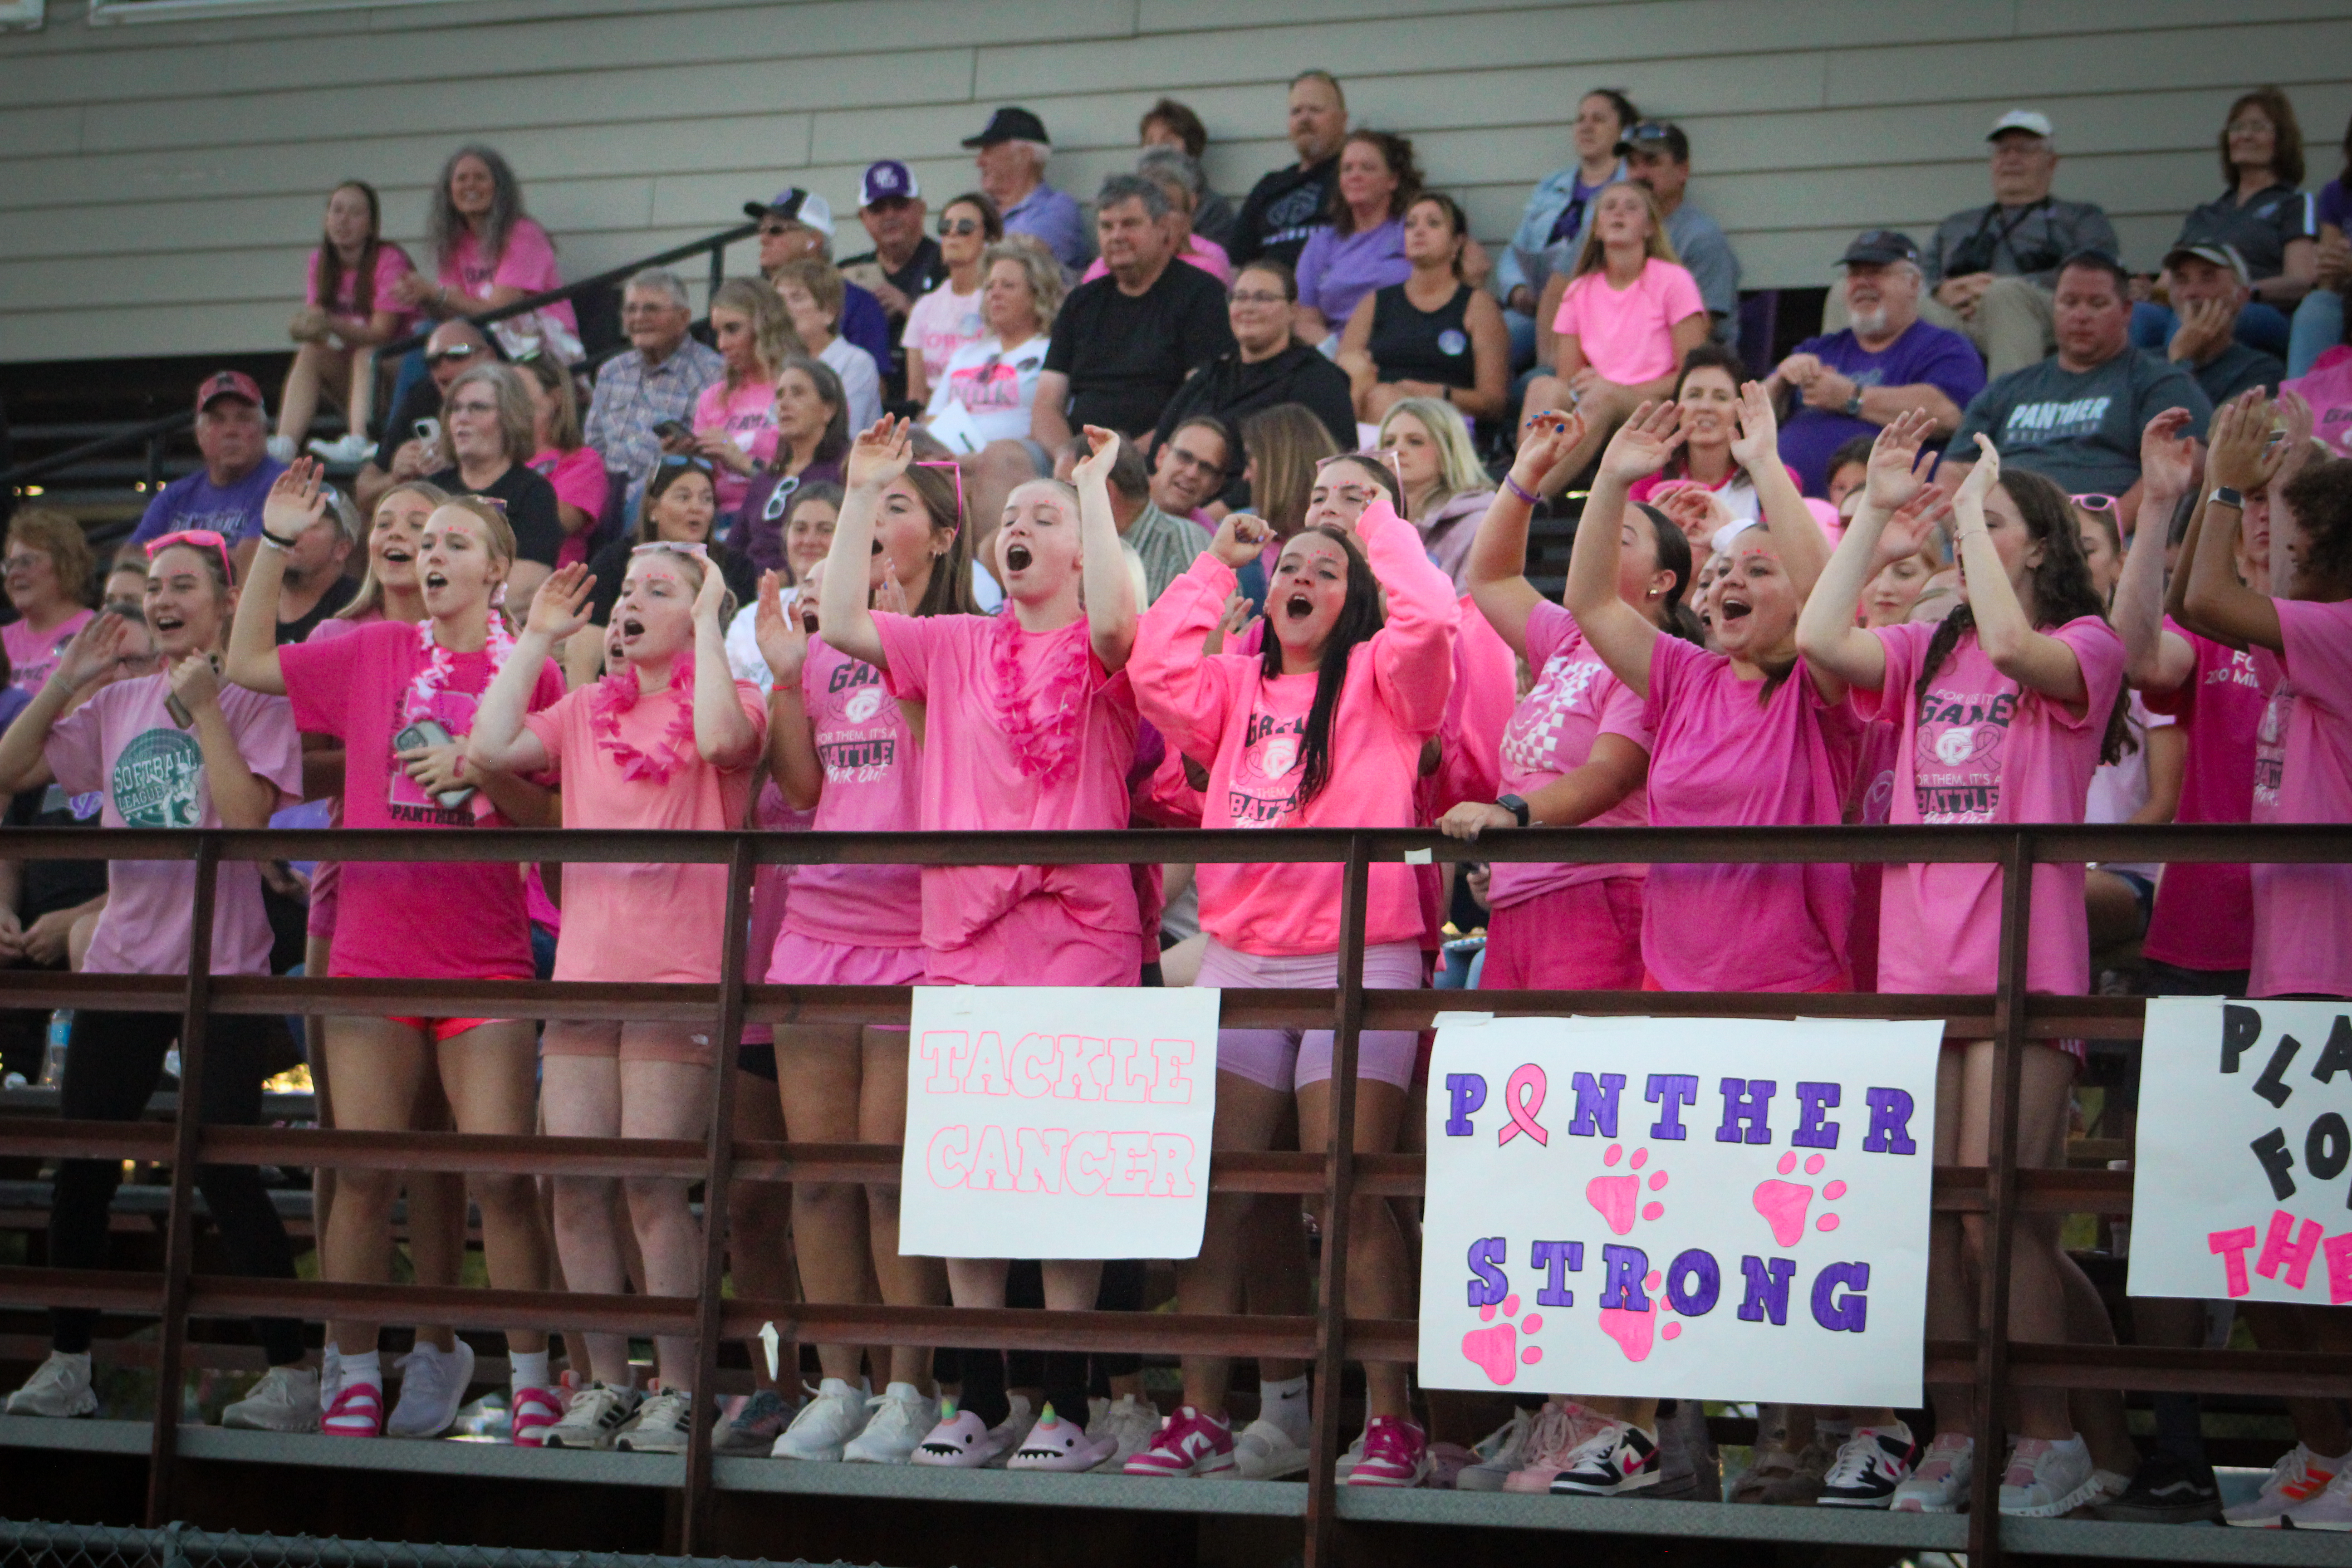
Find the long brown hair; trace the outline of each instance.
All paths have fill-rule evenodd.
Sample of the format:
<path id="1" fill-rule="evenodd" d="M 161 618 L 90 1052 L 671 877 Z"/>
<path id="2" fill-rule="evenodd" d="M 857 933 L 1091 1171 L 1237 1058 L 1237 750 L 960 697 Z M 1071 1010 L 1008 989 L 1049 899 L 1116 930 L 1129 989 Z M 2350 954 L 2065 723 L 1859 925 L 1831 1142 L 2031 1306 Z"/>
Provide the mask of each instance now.
<path id="1" fill-rule="evenodd" d="M 1302 773 L 1296 795 L 1296 805 L 1302 809 L 1328 786 L 1331 773 L 1330 737 L 1338 702 L 1344 689 L 1350 656 L 1357 647 L 1370 639 L 1384 626 L 1379 584 L 1370 563 L 1349 529 L 1320 523 L 1309 531 L 1335 541 L 1342 547 L 1349 566 L 1344 599 L 1320 655 L 1315 695 L 1300 739 L 1297 763 Z M 1269 626 L 1262 641 L 1262 674 L 1268 680 L 1283 676 L 1285 652 Z"/>
<path id="2" fill-rule="evenodd" d="M 950 546 L 943 554 L 934 557 L 929 582 L 920 602 L 909 607 L 909 614 L 918 616 L 977 614 L 977 605 L 972 597 L 969 521 L 962 516 L 961 488 L 951 462 L 934 467 L 924 463 L 910 463 L 903 477 L 929 512 L 934 533 L 943 529 L 950 531 Z"/>
<path id="3" fill-rule="evenodd" d="M 1251 510 L 1285 540 L 1302 528 L 1317 469 L 1322 461 L 1339 454 L 1339 447 L 1319 417 L 1304 405 L 1286 402 L 1261 410 L 1243 422 L 1243 447 L 1252 467 Z"/>
<path id="4" fill-rule="evenodd" d="M 349 188 L 362 193 L 368 208 L 368 231 L 352 270 L 352 312 L 362 318 L 373 314 L 374 273 L 382 248 L 380 198 L 376 190 L 365 180 L 349 179 L 339 183 L 330 193 L 330 202 L 335 193 Z M 342 260 L 331 237 L 322 234 L 314 266 L 314 286 L 321 309 L 331 310 L 342 279 Z"/>
<path id="5" fill-rule="evenodd" d="M 2265 85 L 2241 95 L 2228 111 L 2218 137 L 2219 156 L 2225 188 L 2234 189 L 2240 177 L 2231 157 L 2229 128 L 2243 109 L 2259 108 L 2273 123 L 2274 135 L 2271 166 L 2273 183 L 2300 188 L 2305 174 L 2305 145 L 2299 123 L 2288 96 L 2276 85 Z M 2352 130 L 2347 130 L 2347 144 L 2352 144 Z"/>

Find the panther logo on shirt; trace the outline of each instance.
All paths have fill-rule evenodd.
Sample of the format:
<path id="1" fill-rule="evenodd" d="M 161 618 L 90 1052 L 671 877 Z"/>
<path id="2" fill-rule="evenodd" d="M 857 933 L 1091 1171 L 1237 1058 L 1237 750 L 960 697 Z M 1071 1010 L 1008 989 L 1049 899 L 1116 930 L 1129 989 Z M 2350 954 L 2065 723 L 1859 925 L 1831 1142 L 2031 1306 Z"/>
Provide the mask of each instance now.
<path id="1" fill-rule="evenodd" d="M 844 716 L 848 722 L 862 723 L 873 718 L 881 707 L 884 693 L 877 687 L 866 687 L 856 691 L 844 706 Z"/>
<path id="2" fill-rule="evenodd" d="M 1921 700 L 1914 758 L 1916 810 L 1922 823 L 1993 822 L 2000 804 L 2004 741 L 2016 710 L 2016 694 L 1957 694 L 1937 689 Z"/>
<path id="3" fill-rule="evenodd" d="M 1228 809 L 1235 827 L 1262 827 L 1276 826 L 1297 808 L 1298 766 L 1306 716 L 1284 720 L 1261 710 L 1251 716 L 1242 752 L 1236 762 L 1228 784 Z"/>

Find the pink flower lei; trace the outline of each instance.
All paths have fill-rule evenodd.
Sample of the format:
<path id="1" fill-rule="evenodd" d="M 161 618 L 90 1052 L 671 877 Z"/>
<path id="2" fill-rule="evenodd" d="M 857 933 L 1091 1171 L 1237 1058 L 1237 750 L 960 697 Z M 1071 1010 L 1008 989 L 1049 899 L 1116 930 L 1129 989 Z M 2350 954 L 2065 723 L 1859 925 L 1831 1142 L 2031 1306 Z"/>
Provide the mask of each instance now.
<path id="1" fill-rule="evenodd" d="M 644 751 L 620 738 L 621 717 L 634 709 L 642 694 L 635 669 L 625 668 L 599 680 L 589 695 L 590 722 L 599 748 L 612 757 L 625 779 L 666 784 L 693 758 L 694 723 L 692 698 L 696 662 L 690 653 L 677 658 L 667 689 L 677 700 L 671 720 L 654 752 Z"/>
<path id="2" fill-rule="evenodd" d="M 434 621 L 429 617 L 417 625 L 421 663 L 406 690 L 403 710 L 404 725 L 435 717 L 436 698 L 454 680 L 457 654 L 439 644 L 434 635 Z M 494 681 L 516 646 L 500 616 L 494 613 L 488 617 L 487 640 L 483 650 L 489 661 L 489 679 Z"/>
<path id="3" fill-rule="evenodd" d="M 1049 637 L 1055 640 L 1042 651 L 1042 679 L 1035 698 L 1024 695 L 1020 644 L 1024 634 L 1008 608 L 992 629 L 990 659 L 997 716 L 1024 775 L 1049 788 L 1060 782 L 1073 767 L 1087 696 L 1087 665 L 1092 651 L 1084 618 Z"/>

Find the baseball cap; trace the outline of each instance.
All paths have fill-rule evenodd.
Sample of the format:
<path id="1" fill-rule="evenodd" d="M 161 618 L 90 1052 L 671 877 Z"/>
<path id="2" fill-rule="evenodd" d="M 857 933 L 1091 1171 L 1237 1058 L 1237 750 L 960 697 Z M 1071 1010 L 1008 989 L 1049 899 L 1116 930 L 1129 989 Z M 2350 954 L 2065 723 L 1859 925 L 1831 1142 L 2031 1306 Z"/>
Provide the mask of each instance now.
<path id="1" fill-rule="evenodd" d="M 860 190 L 860 206 L 869 206 L 887 199 L 913 199 L 919 195 L 919 187 L 915 176 L 904 163 L 895 160 L 880 160 L 869 165 L 862 175 Z"/>
<path id="2" fill-rule="evenodd" d="M 2001 115 L 1994 123 L 1986 140 L 1995 140 L 2008 132 L 2021 131 L 2044 139 L 2053 137 L 2053 132 L 2051 121 L 2040 112 L 2023 109 L 2011 109 Z"/>
<path id="3" fill-rule="evenodd" d="M 1918 262 L 1919 251 L 1914 241 L 1906 235 L 1893 230 L 1873 229 L 1859 235 L 1848 247 L 1840 259 L 1839 265 L 1869 264 L 1883 265 L 1898 261 Z"/>
<path id="4" fill-rule="evenodd" d="M 2249 267 L 2235 247 L 2219 242 L 2201 242 L 2194 244 L 2177 245 L 2165 254 L 2162 264 L 2168 269 L 2180 258 L 2193 258 L 2204 260 L 2231 272 L 2241 286 L 2250 286 L 2251 279 Z"/>
<path id="5" fill-rule="evenodd" d="M 221 370 L 206 378 L 197 390 L 195 403 L 196 412 L 203 413 L 214 400 L 226 396 L 239 398 L 258 408 L 266 406 L 258 384 L 247 374 L 235 370 Z"/>
<path id="6" fill-rule="evenodd" d="M 1689 146 L 1686 135 L 1679 126 L 1668 121 L 1643 121 L 1635 124 L 1625 132 L 1613 151 L 1621 156 L 1635 151 L 1652 152 L 1664 150 L 1677 163 L 1688 163 Z"/>
<path id="7" fill-rule="evenodd" d="M 835 232 L 835 221 L 828 203 L 821 195 L 799 187 L 787 187 L 767 204 L 745 203 L 743 209 L 746 216 L 755 219 L 774 217 L 812 228 L 830 239 Z"/>
<path id="8" fill-rule="evenodd" d="M 964 140 L 961 144 L 968 148 L 984 148 L 1010 141 L 1029 141 L 1050 144 L 1050 138 L 1041 119 L 1028 109 L 1017 106 L 1007 106 L 995 109 L 986 127 L 977 135 Z"/>

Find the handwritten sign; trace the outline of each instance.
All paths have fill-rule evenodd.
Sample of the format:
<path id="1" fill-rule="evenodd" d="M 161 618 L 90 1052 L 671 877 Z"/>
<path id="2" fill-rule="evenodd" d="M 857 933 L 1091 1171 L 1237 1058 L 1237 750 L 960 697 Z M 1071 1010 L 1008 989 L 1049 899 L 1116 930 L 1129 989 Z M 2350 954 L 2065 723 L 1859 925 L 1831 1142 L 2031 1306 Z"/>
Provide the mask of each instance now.
<path id="1" fill-rule="evenodd" d="M 2133 1295 L 2257 1300 L 2319 1306 L 2352 1304 L 2352 1007 L 2341 1003 L 2227 1002 L 2218 998 L 2151 999 L 2147 1007 L 2127 1289 Z"/>
<path id="2" fill-rule="evenodd" d="M 1220 992 L 1213 988 L 946 987 L 915 991 L 910 1035 L 900 1244 L 907 1256 L 1050 1258 L 1190 1258 L 1198 1255 L 1204 1221 L 1213 1124 Z"/>
<path id="3" fill-rule="evenodd" d="M 1419 1374 L 1428 1387 L 1912 1406 L 1919 1404 L 1939 1024 L 1912 1022 L 1555 1018 L 1442 1020 L 1431 1067 Z"/>

